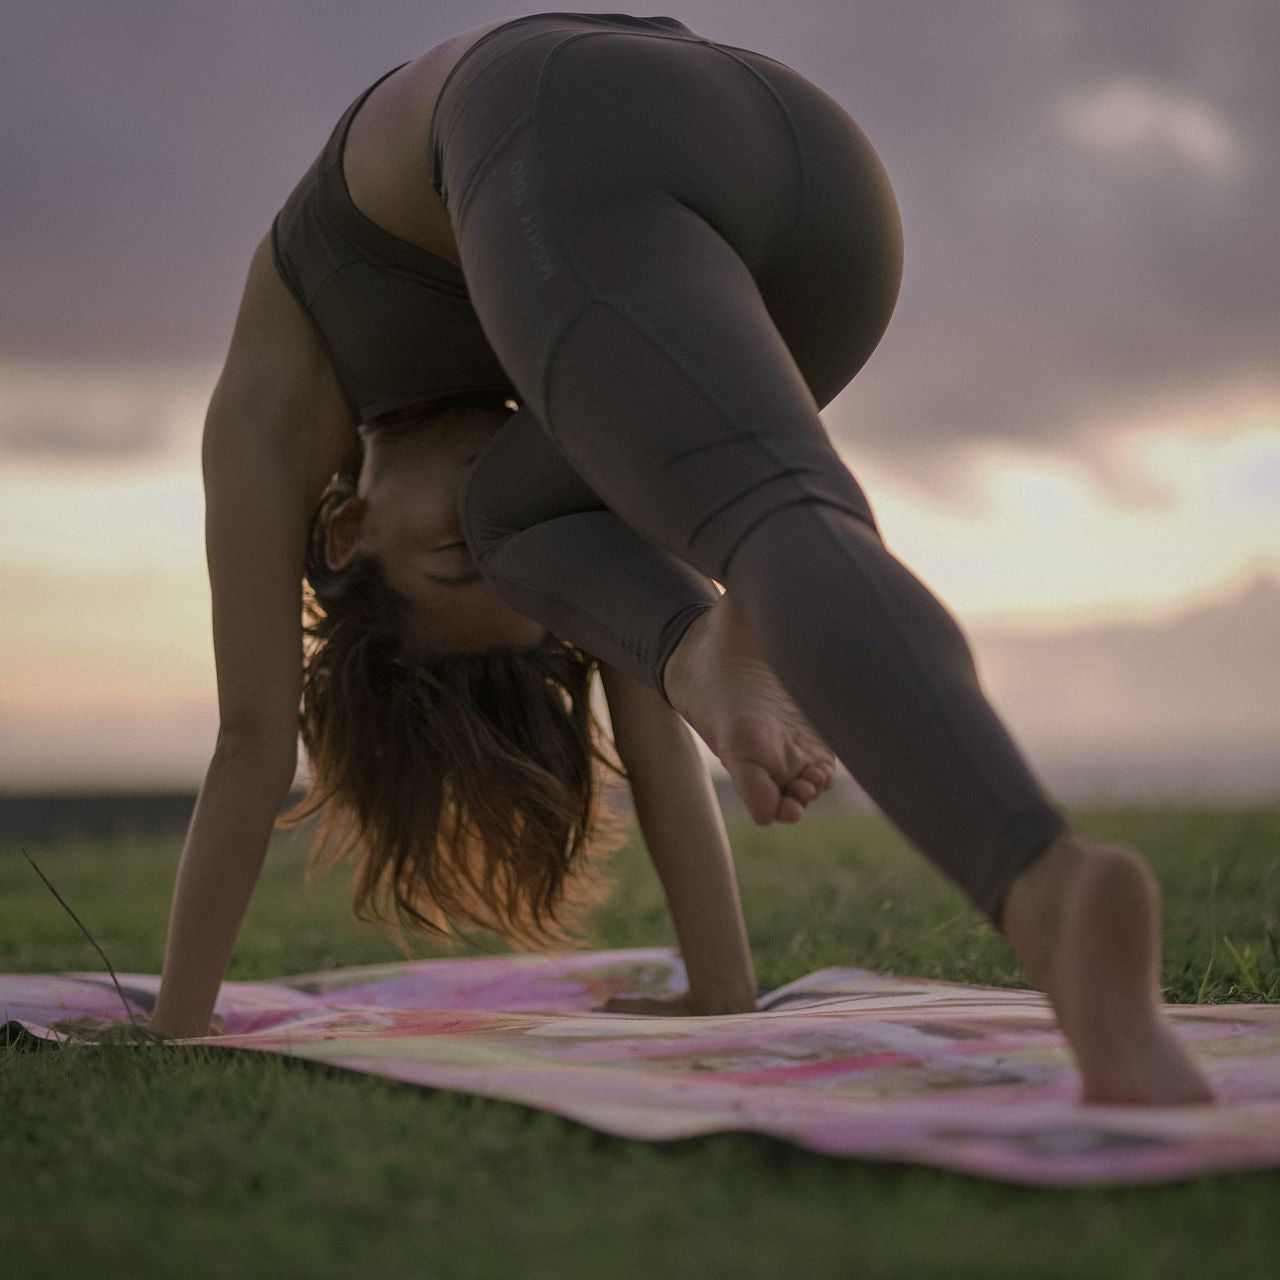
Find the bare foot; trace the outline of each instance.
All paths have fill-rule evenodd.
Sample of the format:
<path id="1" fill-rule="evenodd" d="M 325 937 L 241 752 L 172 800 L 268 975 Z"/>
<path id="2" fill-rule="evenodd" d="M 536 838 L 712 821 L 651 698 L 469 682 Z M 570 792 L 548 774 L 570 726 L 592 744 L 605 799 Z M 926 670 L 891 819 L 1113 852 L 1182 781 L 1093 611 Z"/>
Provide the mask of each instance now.
<path id="1" fill-rule="evenodd" d="M 1122 846 L 1092 844 L 1070 833 L 1056 840 L 1046 853 L 1013 881 L 1004 901 L 1003 931 L 1028 975 L 1048 996 L 1075 1055 L 1083 1083 L 1082 1103 L 1171 1105 L 1211 1103 L 1216 1100 L 1205 1077 L 1177 1038 L 1164 1008 L 1160 977 L 1160 895 L 1158 882 L 1141 856 Z"/>
<path id="2" fill-rule="evenodd" d="M 830 787 L 835 775 L 835 757 L 814 732 L 759 651 L 748 620 L 726 594 L 690 626 L 666 665 L 664 683 L 669 701 L 710 747 L 726 768 L 751 817 L 759 824 L 797 822 L 808 804 Z"/>

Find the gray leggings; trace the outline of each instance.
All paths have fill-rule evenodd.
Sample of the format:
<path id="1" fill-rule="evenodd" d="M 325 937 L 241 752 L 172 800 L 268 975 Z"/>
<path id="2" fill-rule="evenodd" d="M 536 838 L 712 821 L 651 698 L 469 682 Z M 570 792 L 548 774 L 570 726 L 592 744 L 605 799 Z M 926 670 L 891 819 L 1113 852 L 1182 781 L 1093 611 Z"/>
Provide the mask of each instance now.
<path id="1" fill-rule="evenodd" d="M 865 494 L 831 447 L 817 411 L 850 381 L 878 343 L 894 305 L 901 272 L 900 222 L 888 181 L 870 144 L 842 108 L 792 70 L 765 56 L 708 42 L 682 29 L 640 29 L 629 21 L 548 14 L 504 26 L 473 48 L 442 90 L 434 129 L 435 182 L 448 204 L 471 297 L 486 334 L 525 403 L 476 460 L 463 499 L 463 529 L 486 579 L 521 612 L 661 690 L 662 664 L 721 582 L 748 616 L 768 661 L 818 732 L 878 805 L 996 923 L 1009 882 L 1066 829 L 981 690 L 967 643 L 949 612 L 883 545 Z"/>

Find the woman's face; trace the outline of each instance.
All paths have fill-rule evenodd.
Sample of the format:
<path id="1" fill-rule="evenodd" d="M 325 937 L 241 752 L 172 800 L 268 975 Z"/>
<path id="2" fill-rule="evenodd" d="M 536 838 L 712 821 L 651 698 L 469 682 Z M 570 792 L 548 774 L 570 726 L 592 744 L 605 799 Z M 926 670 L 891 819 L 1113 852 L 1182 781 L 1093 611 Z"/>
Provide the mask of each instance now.
<path id="1" fill-rule="evenodd" d="M 464 477 L 474 457 L 510 416 L 506 409 L 466 407 L 441 411 L 420 422 L 366 430 L 364 459 L 355 497 L 334 513 L 330 523 L 328 551 L 331 567 L 339 568 L 357 552 L 375 557 L 389 585 L 413 603 L 409 640 L 415 647 L 433 651 L 471 651 L 506 646 L 521 647 L 540 643 L 546 629 L 510 608 L 482 578 L 463 538 L 459 509 Z"/>

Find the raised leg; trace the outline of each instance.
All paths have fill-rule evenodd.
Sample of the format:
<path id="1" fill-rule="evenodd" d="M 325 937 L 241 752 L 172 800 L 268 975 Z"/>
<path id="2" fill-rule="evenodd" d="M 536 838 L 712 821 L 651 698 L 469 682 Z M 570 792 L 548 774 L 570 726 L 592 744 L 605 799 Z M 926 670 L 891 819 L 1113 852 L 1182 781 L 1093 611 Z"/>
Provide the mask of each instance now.
<path id="1" fill-rule="evenodd" d="M 724 763 L 750 815 L 759 823 L 794 822 L 834 781 L 834 755 L 816 736 L 754 644 L 744 617 L 708 578 L 636 533 L 601 503 L 526 409 L 521 410 L 500 430 L 477 461 L 464 492 L 461 516 L 467 540 L 486 578 L 514 607 L 596 656 L 650 684 L 678 710 Z M 678 679 L 697 670 L 697 682 Z M 674 669 L 679 689 L 669 684 Z"/>
<path id="2" fill-rule="evenodd" d="M 887 814 L 998 925 L 1011 886 L 1035 886 L 1011 905 L 1015 949 L 1054 1000 L 1086 1077 L 1086 1096 L 1111 1096 L 1120 1086 L 1098 1075 L 1123 1021 L 1118 1012 L 1146 1008 L 1149 1025 L 1133 1030 L 1126 1096 L 1138 1101 L 1168 1101 L 1171 1062 L 1194 1084 L 1194 1067 L 1175 1040 L 1149 1028 L 1156 949 L 1149 940 L 1101 951 L 1086 981 L 1080 976 L 1090 940 L 1121 937 L 1124 920 L 1151 918 L 1141 870 L 1113 854 L 1069 857 L 1065 880 L 1027 869 L 1056 868 L 1067 826 L 982 692 L 967 644 L 950 613 L 884 546 L 861 489 L 837 456 L 818 416 L 818 385 L 830 394 L 842 367 L 850 377 L 876 342 L 892 307 L 900 259 L 896 213 L 874 153 L 836 105 L 791 74 L 720 52 L 610 37 L 566 44 L 550 53 L 529 86 L 503 82 L 469 103 L 492 111 L 492 127 L 459 132 L 445 155 L 463 263 L 479 316 L 505 366 L 572 465 L 628 527 L 725 586 L 767 661 L 805 717 Z M 1033 954 L 1035 923 L 1045 924 L 1056 903 L 1065 916 L 1045 957 Z M 1099 927 L 1090 914 L 1128 885 L 1128 907 Z M 1089 987 L 1109 980 L 1133 994 L 1112 1005 Z M 654 84 L 662 84 L 663 111 L 654 112 Z M 1167 1051 L 1163 1065 L 1151 1058 L 1157 1042 Z M 527 128 L 507 126 L 527 110 Z"/>

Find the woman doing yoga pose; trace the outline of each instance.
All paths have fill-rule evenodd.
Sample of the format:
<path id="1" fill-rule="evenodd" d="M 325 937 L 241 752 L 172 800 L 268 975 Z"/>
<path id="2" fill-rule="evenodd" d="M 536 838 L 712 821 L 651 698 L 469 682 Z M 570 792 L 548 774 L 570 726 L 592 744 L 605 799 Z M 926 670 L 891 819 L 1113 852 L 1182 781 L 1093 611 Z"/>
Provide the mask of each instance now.
<path id="1" fill-rule="evenodd" d="M 768 56 L 703 39 L 672 19 L 540 13 L 466 33 L 389 73 L 351 107 L 259 247 L 205 430 L 205 471 L 221 730 L 182 857 L 154 1029 L 171 1034 L 203 1032 L 296 757 L 298 703 L 315 776 L 305 810 L 323 808 L 331 848 L 363 850 L 359 894 L 421 927 L 483 922 L 534 944 L 555 937 L 594 818 L 588 682 L 597 663 L 643 832 L 664 882 L 690 978 L 687 1012 L 731 1012 L 753 1007 L 754 984 L 723 828 L 686 722 L 722 760 L 756 821 L 794 821 L 831 782 L 835 753 L 886 813 L 1005 935 L 1031 979 L 1049 995 L 1080 1067 L 1086 1101 L 1200 1103 L 1212 1095 L 1161 1011 L 1158 884 L 1136 853 L 1079 838 L 1040 787 L 981 690 L 965 640 L 949 613 L 884 546 L 865 495 L 833 449 L 818 415 L 872 353 L 894 306 L 902 263 L 897 207 L 876 155 L 844 110 L 795 72 Z M 304 672 L 298 586 L 305 572 L 315 597 Z"/>

